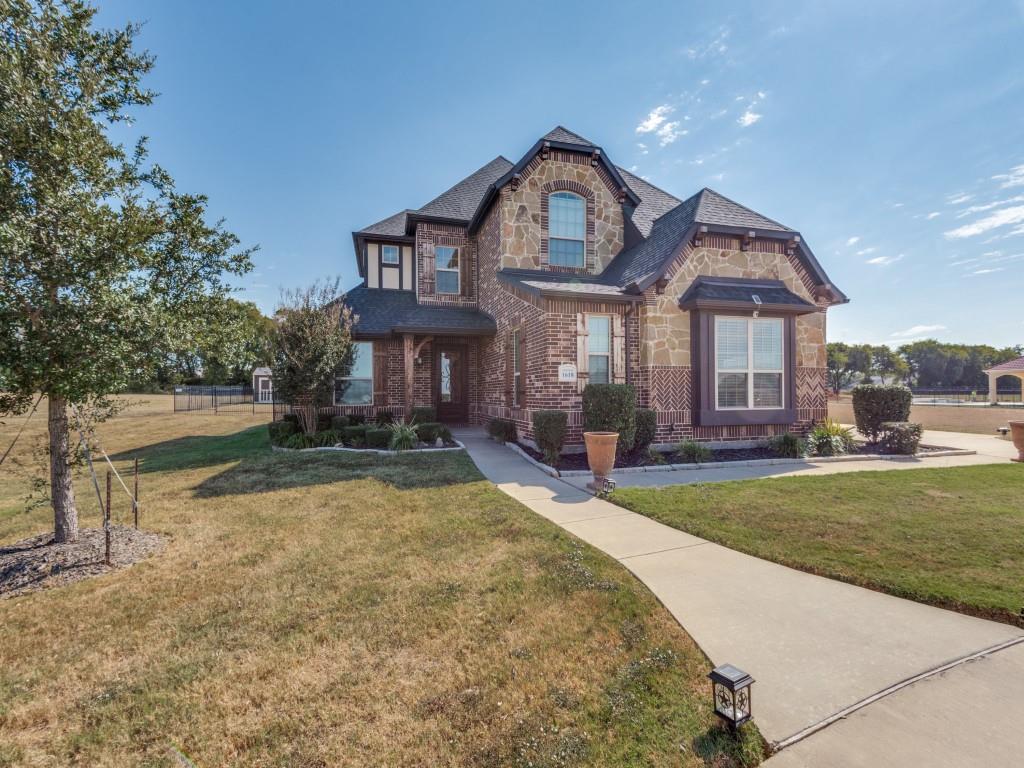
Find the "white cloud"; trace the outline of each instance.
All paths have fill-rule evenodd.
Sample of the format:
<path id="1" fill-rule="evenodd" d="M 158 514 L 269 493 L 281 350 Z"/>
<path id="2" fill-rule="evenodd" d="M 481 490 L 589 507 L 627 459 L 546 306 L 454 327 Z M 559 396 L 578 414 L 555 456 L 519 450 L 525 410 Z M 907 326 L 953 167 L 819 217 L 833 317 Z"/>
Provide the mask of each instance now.
<path id="1" fill-rule="evenodd" d="M 931 212 L 927 214 L 925 218 L 928 220 L 932 220 L 940 216 L 942 214 L 939 212 Z"/>
<path id="2" fill-rule="evenodd" d="M 636 134 L 644 134 L 656 131 L 665 122 L 667 118 L 675 109 L 667 104 L 662 104 L 650 111 L 646 119 L 641 122 L 636 128 Z"/>
<path id="3" fill-rule="evenodd" d="M 687 49 L 687 54 L 690 59 L 695 60 L 701 59 L 711 56 L 722 55 L 729 49 L 725 43 L 731 31 L 725 27 L 721 27 L 716 36 L 707 43 L 691 47 Z"/>
<path id="4" fill-rule="evenodd" d="M 979 204 L 967 207 L 957 213 L 957 218 L 962 218 L 972 214 L 982 212 L 1014 203 L 1024 202 L 1024 194 L 998 200 L 984 204 Z"/>
<path id="5" fill-rule="evenodd" d="M 680 121 L 671 121 L 663 124 L 657 131 L 657 135 L 659 138 L 659 144 L 663 147 L 673 142 L 679 137 L 687 134 L 689 130 L 679 130 Z"/>
<path id="6" fill-rule="evenodd" d="M 708 79 L 704 79 L 699 82 L 703 86 L 709 85 L 711 81 Z"/>
<path id="7" fill-rule="evenodd" d="M 896 332 L 890 334 L 890 338 L 897 338 L 901 339 L 909 337 L 913 337 L 936 332 L 946 330 L 946 326 L 937 324 L 933 325 L 926 325 L 922 324 L 913 326 L 905 330 Z"/>
<path id="8" fill-rule="evenodd" d="M 947 195 L 947 204 L 952 205 L 959 205 L 972 199 L 974 195 L 962 192 Z"/>
<path id="9" fill-rule="evenodd" d="M 845 242 L 848 247 L 854 245 L 860 241 L 860 236 L 852 236 Z"/>
<path id="10" fill-rule="evenodd" d="M 1005 270 L 1003 267 L 997 267 L 993 268 L 985 268 L 976 270 L 970 274 L 972 275 L 981 275 L 1000 272 Z"/>
<path id="11" fill-rule="evenodd" d="M 636 173 L 637 169 L 638 171 L 638 166 L 636 165 L 632 165 L 629 170 L 632 173 Z"/>
<path id="12" fill-rule="evenodd" d="M 758 122 L 762 117 L 762 115 L 754 112 L 749 108 L 738 118 L 737 122 L 743 127 L 748 127 Z"/>
<path id="13" fill-rule="evenodd" d="M 993 181 L 999 181 L 1001 189 L 1024 186 L 1024 164 L 1013 167 L 1007 174 L 998 174 L 991 177 Z"/>
<path id="14" fill-rule="evenodd" d="M 904 207 L 905 204 L 901 202 L 896 202 L 898 203 L 893 203 L 890 208 L 896 209 Z"/>
<path id="15" fill-rule="evenodd" d="M 866 261 L 867 264 L 871 265 L 886 266 L 898 262 L 904 258 L 904 254 L 902 253 L 892 257 L 884 256 L 875 257 Z"/>
<path id="16" fill-rule="evenodd" d="M 637 146 L 643 156 L 648 154 L 648 150 L 647 145 L 641 142 L 637 144 Z"/>
<path id="17" fill-rule="evenodd" d="M 856 252 L 856 256 L 862 256 L 870 254 L 876 251 L 878 249 L 875 247 L 867 247 Z"/>
<path id="18" fill-rule="evenodd" d="M 950 239 L 957 239 L 975 236 L 1006 225 L 1024 223 L 1024 205 L 1005 208 L 972 223 L 945 232 L 945 236 Z"/>

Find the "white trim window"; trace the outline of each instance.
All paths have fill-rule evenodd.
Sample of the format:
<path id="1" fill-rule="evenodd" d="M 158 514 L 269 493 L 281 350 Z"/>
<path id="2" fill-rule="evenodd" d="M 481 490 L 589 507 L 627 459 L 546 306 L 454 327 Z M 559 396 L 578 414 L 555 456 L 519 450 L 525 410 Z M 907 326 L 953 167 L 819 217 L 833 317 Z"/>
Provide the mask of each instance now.
<path id="1" fill-rule="evenodd" d="M 517 328 L 511 331 L 510 339 L 512 363 L 512 404 L 515 408 L 520 406 L 520 387 L 522 380 L 522 363 L 520 345 L 520 330 Z"/>
<path id="2" fill-rule="evenodd" d="M 373 405 L 373 342 L 363 341 L 353 342 L 354 348 L 354 354 L 352 366 L 348 376 L 335 378 L 335 405 Z"/>
<path id="3" fill-rule="evenodd" d="M 715 401 L 717 410 L 775 410 L 784 408 L 784 321 L 780 318 L 766 318 L 760 319 L 741 317 L 715 316 Z"/>
<path id="4" fill-rule="evenodd" d="M 582 197 L 570 192 L 555 192 L 548 195 L 548 264 L 557 266 L 583 268 L 585 263 L 586 202 Z"/>
<path id="5" fill-rule="evenodd" d="M 435 255 L 436 289 L 437 294 L 460 294 L 460 254 L 458 248 L 449 246 L 435 246 Z"/>
<path id="6" fill-rule="evenodd" d="M 607 315 L 586 315 L 587 335 L 587 362 L 589 383 L 596 384 L 606 384 L 611 383 L 613 374 L 612 367 L 612 347 L 611 343 L 612 329 L 612 318 Z"/>
<path id="7" fill-rule="evenodd" d="M 400 265 L 400 248 L 396 245 L 382 245 L 381 256 L 382 264 L 391 265 Z"/>

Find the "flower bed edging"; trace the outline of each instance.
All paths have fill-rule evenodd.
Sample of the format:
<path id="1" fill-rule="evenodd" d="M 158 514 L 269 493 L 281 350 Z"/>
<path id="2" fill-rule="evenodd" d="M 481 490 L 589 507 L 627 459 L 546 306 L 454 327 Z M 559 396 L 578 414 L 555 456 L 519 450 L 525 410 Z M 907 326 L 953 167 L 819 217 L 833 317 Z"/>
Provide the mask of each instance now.
<path id="1" fill-rule="evenodd" d="M 353 448 L 341 446 L 324 446 L 299 449 L 292 449 L 281 446 L 271 446 L 272 451 L 296 453 L 307 452 L 348 452 L 362 454 L 372 454 L 388 456 L 406 455 L 416 453 L 433 453 L 452 452 L 466 450 L 462 441 L 454 440 L 456 447 L 434 448 L 414 448 L 402 451 L 379 449 Z"/>
<path id="2" fill-rule="evenodd" d="M 558 470 L 535 459 L 528 454 L 521 448 L 513 442 L 505 442 L 504 445 L 509 448 L 532 465 L 541 471 L 553 477 L 559 477 L 563 475 Z M 582 474 L 590 474 L 588 471 Z"/>

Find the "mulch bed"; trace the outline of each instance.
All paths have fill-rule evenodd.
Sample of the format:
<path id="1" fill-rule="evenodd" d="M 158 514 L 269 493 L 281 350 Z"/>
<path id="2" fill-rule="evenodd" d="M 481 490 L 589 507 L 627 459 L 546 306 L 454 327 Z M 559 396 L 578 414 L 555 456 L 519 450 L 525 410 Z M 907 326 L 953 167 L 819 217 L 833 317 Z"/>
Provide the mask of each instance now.
<path id="1" fill-rule="evenodd" d="M 779 454 L 767 447 L 739 449 L 723 449 L 713 450 L 709 462 L 725 462 L 783 458 Z M 557 469 L 566 471 L 589 470 L 586 453 L 561 455 Z M 616 459 L 616 469 L 635 467 L 655 466 L 660 463 L 651 460 L 647 454 L 641 453 Z M 863 443 L 858 443 L 857 449 L 849 455 L 885 455 L 889 453 L 880 446 Z M 525 445 L 517 444 L 522 450 L 541 463 L 546 463 L 542 454 Z M 685 463 L 671 452 L 659 452 L 664 459 L 660 464 Z M 945 447 L 920 445 L 918 455 L 951 449 Z"/>
<path id="2" fill-rule="evenodd" d="M 136 530 L 130 527 L 113 526 L 111 530 L 112 565 L 108 566 L 104 563 L 105 540 L 103 529 L 80 529 L 78 541 L 72 543 L 54 544 L 52 533 L 43 534 L 0 547 L 0 598 L 10 597 L 38 590 L 61 586 L 129 566 L 158 552 L 164 545 L 164 537 L 154 533 Z"/>

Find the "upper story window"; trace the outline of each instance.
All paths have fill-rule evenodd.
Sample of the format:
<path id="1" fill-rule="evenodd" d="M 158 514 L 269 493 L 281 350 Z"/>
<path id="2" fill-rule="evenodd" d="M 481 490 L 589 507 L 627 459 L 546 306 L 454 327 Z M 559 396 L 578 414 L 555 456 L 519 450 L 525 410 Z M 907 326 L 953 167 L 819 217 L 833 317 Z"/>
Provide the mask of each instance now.
<path id="1" fill-rule="evenodd" d="M 715 316 L 715 330 L 716 406 L 718 410 L 745 409 L 779 409 L 783 407 L 784 351 L 783 338 L 783 320 L 779 318 L 756 319 L 743 317 Z"/>
<path id="2" fill-rule="evenodd" d="M 584 198 L 569 192 L 556 192 L 548 196 L 549 264 L 556 266 L 575 267 L 585 267 L 585 245 L 586 211 Z"/>
<path id="3" fill-rule="evenodd" d="M 458 248 L 447 246 L 435 246 L 436 293 L 440 294 L 460 294 L 460 254 Z"/>
<path id="4" fill-rule="evenodd" d="M 392 245 L 382 245 L 381 258 L 383 264 L 397 265 L 400 264 L 400 250 L 398 246 Z"/>

